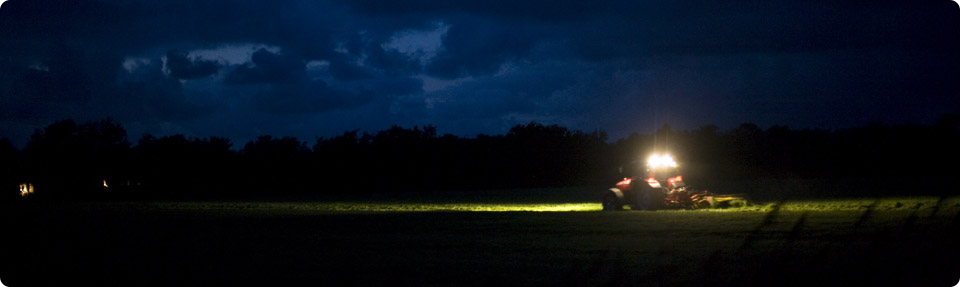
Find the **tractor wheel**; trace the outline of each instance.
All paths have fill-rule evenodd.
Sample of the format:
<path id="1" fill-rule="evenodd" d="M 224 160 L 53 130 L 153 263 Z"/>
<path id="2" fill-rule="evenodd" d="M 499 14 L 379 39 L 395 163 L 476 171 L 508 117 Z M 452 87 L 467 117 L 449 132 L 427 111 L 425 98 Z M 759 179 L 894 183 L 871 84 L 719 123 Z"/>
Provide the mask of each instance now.
<path id="1" fill-rule="evenodd" d="M 636 197 L 636 203 L 633 209 L 640 210 L 651 210 L 651 203 L 650 190 L 646 189 L 642 189 L 637 192 Z"/>
<path id="2" fill-rule="evenodd" d="M 667 191 L 664 189 L 651 189 L 648 191 L 650 194 L 650 208 L 647 210 L 657 210 L 662 209 L 666 207 L 666 199 Z"/>
<path id="3" fill-rule="evenodd" d="M 607 192 L 602 201 L 602 207 L 604 211 L 618 211 L 623 209 L 623 204 L 622 200 L 616 193 L 612 192 Z"/>
<path id="4" fill-rule="evenodd" d="M 654 188 L 645 188 L 638 191 L 637 196 L 636 204 L 633 209 L 640 210 L 646 210 L 651 211 L 660 209 L 664 207 L 665 195 L 662 189 Z"/>

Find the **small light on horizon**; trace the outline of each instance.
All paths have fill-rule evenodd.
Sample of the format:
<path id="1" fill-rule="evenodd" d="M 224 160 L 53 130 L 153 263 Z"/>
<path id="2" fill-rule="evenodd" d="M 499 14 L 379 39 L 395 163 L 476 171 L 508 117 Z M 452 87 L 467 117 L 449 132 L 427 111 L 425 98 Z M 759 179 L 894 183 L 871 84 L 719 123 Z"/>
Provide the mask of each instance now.
<path id="1" fill-rule="evenodd" d="M 33 183 L 22 183 L 19 185 L 20 193 L 21 197 L 26 197 L 32 195 L 34 192 L 34 188 L 32 184 Z"/>

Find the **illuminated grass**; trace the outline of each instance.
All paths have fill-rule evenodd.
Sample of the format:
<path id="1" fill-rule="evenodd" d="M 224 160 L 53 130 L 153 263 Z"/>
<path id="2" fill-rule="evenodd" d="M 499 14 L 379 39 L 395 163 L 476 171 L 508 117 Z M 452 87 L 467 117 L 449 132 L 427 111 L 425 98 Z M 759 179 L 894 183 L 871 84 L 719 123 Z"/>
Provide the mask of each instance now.
<path id="1" fill-rule="evenodd" d="M 561 212 L 584 211 L 598 211 L 602 209 L 599 203 L 576 203 L 524 204 L 504 203 L 500 204 L 488 203 L 417 203 L 363 202 L 229 202 L 225 203 L 191 202 L 169 202 L 167 203 L 148 203 L 147 207 L 170 210 L 218 210 L 281 211 L 286 210 L 290 211 L 343 212 L 428 212 L 441 211 L 464 212 Z"/>
<path id="2" fill-rule="evenodd" d="M 602 211 L 600 202 L 542 203 L 534 203 L 448 202 L 368 201 L 276 201 L 274 202 L 165 202 L 123 203 L 105 204 L 118 208 L 154 209 L 158 210 L 210 212 L 229 211 L 276 213 L 347 212 L 579 212 Z M 946 211 L 960 208 L 960 197 L 953 197 L 942 199 L 935 197 L 913 197 L 909 198 L 868 198 L 803 200 L 782 202 L 778 207 L 780 211 L 817 212 L 864 211 L 869 209 L 875 211 L 915 211 L 933 210 Z M 768 212 L 774 208 L 775 203 L 756 203 L 742 207 L 719 209 L 689 210 L 666 210 L 662 212 Z M 92 203 L 101 207 L 106 203 Z"/>
<path id="3" fill-rule="evenodd" d="M 317 203 L 306 206 L 305 208 L 313 208 L 318 210 L 341 211 L 384 211 L 388 212 L 401 211 L 458 211 L 481 212 L 515 212 L 519 211 L 542 212 L 579 211 L 596 211 L 602 209 L 599 203 L 571 203 L 549 204 L 501 204 L 479 203 L 475 204 L 465 203 L 437 204 L 384 203 Z"/>
<path id="4" fill-rule="evenodd" d="M 889 211 L 902 210 L 915 210 L 931 209 L 938 206 L 946 208 L 956 208 L 960 203 L 960 198 L 954 197 L 944 199 L 941 203 L 938 197 L 903 197 L 901 198 L 868 198 L 848 199 L 826 200 L 816 200 L 794 201 L 784 203 L 780 208 L 781 210 L 792 211 L 846 211 L 872 209 L 876 211 L 891 210 Z"/>

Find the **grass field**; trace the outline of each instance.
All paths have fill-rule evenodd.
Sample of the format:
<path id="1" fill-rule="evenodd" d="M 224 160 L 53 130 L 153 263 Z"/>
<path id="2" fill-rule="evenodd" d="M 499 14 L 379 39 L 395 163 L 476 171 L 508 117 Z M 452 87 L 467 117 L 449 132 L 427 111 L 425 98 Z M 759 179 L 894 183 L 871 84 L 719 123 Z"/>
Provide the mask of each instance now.
<path id="1" fill-rule="evenodd" d="M 85 202 L 81 203 L 33 202 L 4 206 L 3 268 L 0 278 L 6 286 L 85 284 L 124 286 L 160 285 L 171 286 L 329 286 L 438 285 L 661 286 L 808 286 L 819 284 L 858 286 L 953 286 L 960 278 L 958 227 L 960 223 L 960 197 L 873 198 L 764 202 L 737 209 L 602 212 L 598 203 L 586 200 L 595 195 L 542 197 L 543 190 L 504 194 L 462 193 L 457 196 L 436 197 L 430 194 L 306 200 L 242 201 Z"/>

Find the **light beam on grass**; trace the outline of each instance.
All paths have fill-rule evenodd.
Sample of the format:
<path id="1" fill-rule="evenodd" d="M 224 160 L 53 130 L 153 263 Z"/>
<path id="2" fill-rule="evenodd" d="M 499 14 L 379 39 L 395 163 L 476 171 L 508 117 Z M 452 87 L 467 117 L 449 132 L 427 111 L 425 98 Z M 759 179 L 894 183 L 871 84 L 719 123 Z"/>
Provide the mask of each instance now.
<path id="1" fill-rule="evenodd" d="M 138 205 L 138 208 L 153 208 L 161 210 L 183 211 L 190 212 L 222 211 L 229 212 L 233 211 L 258 213 L 289 212 L 295 213 L 330 212 L 580 212 L 599 211 L 603 208 L 596 202 L 570 203 L 433 203 L 426 202 L 340 201 L 292 202 L 277 201 L 273 202 L 154 202 Z M 909 198 L 873 198 L 791 201 L 781 204 L 778 210 L 785 211 L 832 212 L 841 211 L 861 211 L 869 208 L 880 211 L 926 210 L 938 207 L 942 209 L 953 209 L 960 208 L 960 197 L 951 197 L 938 202 L 938 197 L 913 197 Z M 663 212 L 768 212 L 772 204 L 749 205 L 751 206 L 720 209 L 686 210 L 669 210 Z"/>
<path id="2" fill-rule="evenodd" d="M 442 212 L 446 211 L 455 212 L 565 212 L 598 211 L 602 209 L 599 203 L 561 203 L 539 204 L 508 203 L 504 204 L 490 203 L 430 203 L 366 202 L 224 202 L 218 203 L 208 202 L 167 202 L 165 203 L 152 203 L 147 205 L 160 209 L 189 211 L 187 210 L 233 210 L 256 211 L 279 211 L 286 210 L 291 211 L 346 212 Z"/>
<path id="3" fill-rule="evenodd" d="M 598 203 L 570 203 L 548 204 L 501 204 L 479 203 L 371 203 L 349 202 L 336 202 L 334 203 L 310 203 L 298 204 L 295 208 L 300 209 L 324 211 L 353 211 L 376 212 L 418 212 L 441 211 L 474 212 L 560 212 L 583 211 L 596 211 L 602 208 Z"/>

